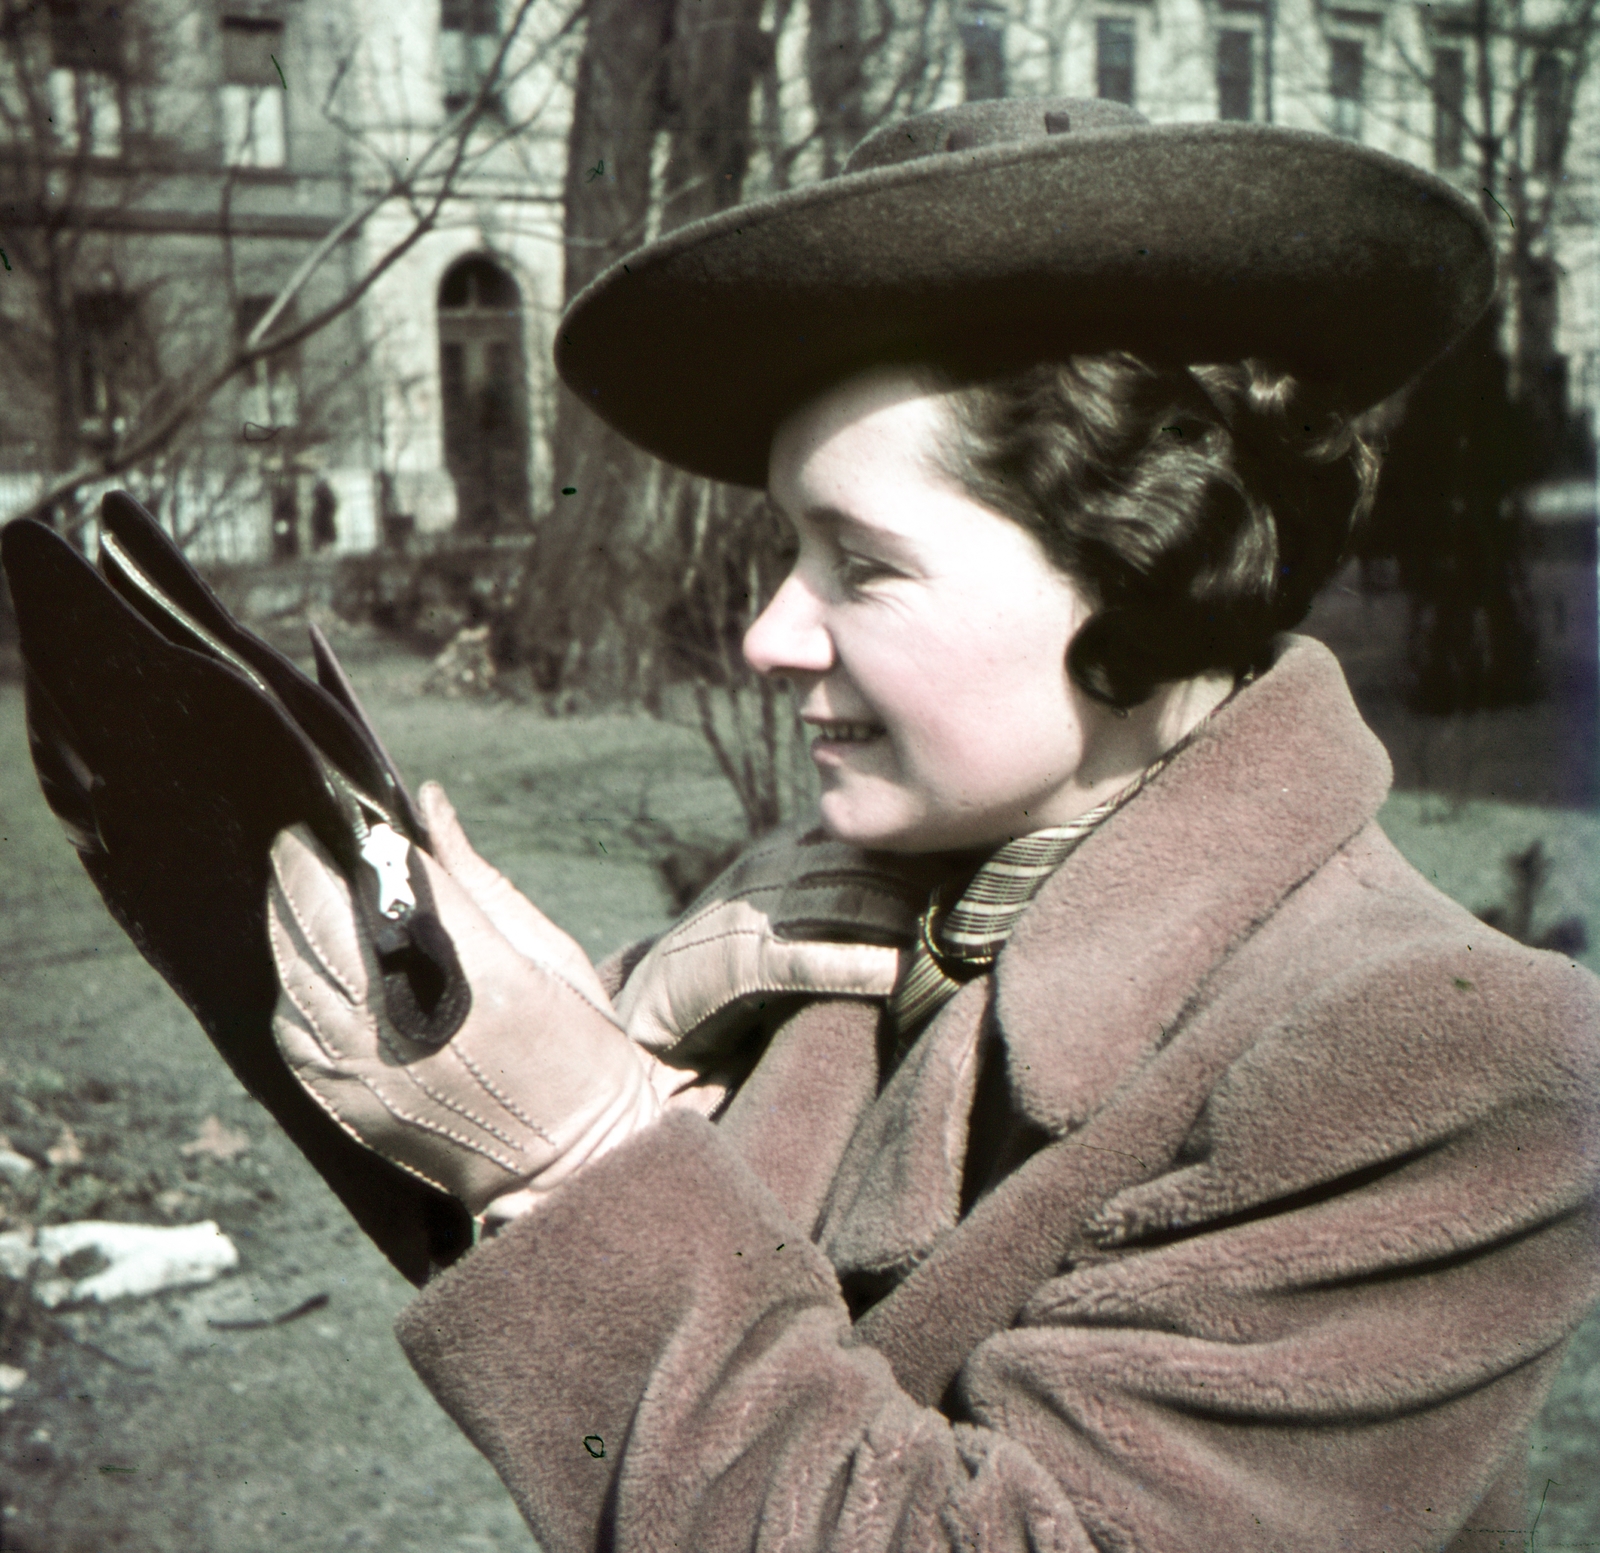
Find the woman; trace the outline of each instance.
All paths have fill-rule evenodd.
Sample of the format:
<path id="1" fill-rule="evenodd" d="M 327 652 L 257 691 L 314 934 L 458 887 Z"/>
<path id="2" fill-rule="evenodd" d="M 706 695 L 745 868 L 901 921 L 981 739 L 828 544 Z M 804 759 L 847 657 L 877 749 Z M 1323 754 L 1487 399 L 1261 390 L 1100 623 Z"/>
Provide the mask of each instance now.
<path id="1" fill-rule="evenodd" d="M 837 182 L 737 210 L 642 249 L 573 304 L 557 352 L 565 377 L 631 438 L 692 470 L 766 487 L 799 539 L 795 568 L 746 637 L 751 664 L 793 682 L 822 779 L 821 821 L 757 846 L 667 934 L 592 971 L 577 950 L 472 852 L 437 788 L 424 790 L 437 859 L 422 860 L 472 990 L 472 1014 L 441 1051 L 406 1043 L 367 996 L 377 965 L 340 879 L 303 832 L 279 838 L 271 907 L 282 1050 L 314 1097 L 370 1147 L 452 1192 L 493 1233 L 401 1318 L 400 1339 L 433 1392 L 497 1467 L 544 1547 L 1474 1549 L 1521 1526 L 1526 1434 L 1597 1284 L 1592 1224 L 1599 998 L 1587 972 L 1494 934 L 1412 872 L 1373 823 L 1390 771 L 1326 650 L 1289 630 L 1336 564 L 1376 472 L 1348 417 L 1416 372 L 1482 309 L 1493 279 L 1488 233 L 1465 203 L 1414 169 L 1322 137 L 1220 125 L 1155 130 L 1105 104 L 1008 102 L 927 115 L 873 136 Z"/>

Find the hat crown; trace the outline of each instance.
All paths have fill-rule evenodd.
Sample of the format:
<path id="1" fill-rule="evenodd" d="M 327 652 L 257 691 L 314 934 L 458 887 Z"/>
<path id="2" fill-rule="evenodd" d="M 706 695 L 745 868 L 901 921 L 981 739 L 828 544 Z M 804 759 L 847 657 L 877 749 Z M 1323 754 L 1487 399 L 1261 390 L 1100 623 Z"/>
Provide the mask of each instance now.
<path id="1" fill-rule="evenodd" d="M 858 143 L 842 167 L 839 175 L 859 173 L 942 153 L 957 153 L 1007 144 L 1018 144 L 1063 134 L 1148 126 L 1149 120 L 1130 107 L 1103 99 L 1037 98 L 1033 99 L 985 99 L 927 112 L 882 126 Z"/>

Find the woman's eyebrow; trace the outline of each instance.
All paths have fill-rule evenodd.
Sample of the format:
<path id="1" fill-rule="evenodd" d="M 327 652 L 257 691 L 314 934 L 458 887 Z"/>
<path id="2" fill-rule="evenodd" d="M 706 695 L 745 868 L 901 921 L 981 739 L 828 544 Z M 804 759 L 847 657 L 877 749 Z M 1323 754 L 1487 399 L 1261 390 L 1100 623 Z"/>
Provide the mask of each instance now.
<path id="1" fill-rule="evenodd" d="M 831 505 L 821 505 L 806 508 L 803 515 L 805 520 L 827 531 L 836 540 L 847 538 L 869 543 L 890 551 L 909 553 L 914 548 L 909 538 L 895 530 L 865 522 Z"/>

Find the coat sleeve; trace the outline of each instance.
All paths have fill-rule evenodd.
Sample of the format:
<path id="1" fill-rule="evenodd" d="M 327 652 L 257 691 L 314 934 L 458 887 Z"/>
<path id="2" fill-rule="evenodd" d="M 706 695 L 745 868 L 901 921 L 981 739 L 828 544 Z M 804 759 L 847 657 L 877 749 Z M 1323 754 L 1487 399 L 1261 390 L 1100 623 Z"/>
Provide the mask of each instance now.
<path id="1" fill-rule="evenodd" d="M 499 1471 L 547 1553 L 599 1548 L 847 1550 L 851 1553 L 1120 1549 L 1133 1553 L 1212 1553 L 1220 1547 L 1291 1553 L 1493 1547 L 1518 1527 L 1520 1453 L 1571 1331 L 1595 1296 L 1594 987 L 1585 976 L 1569 996 L 1544 972 L 1506 987 L 1498 1015 L 1472 1009 L 1455 1025 L 1418 1004 L 1428 1028 L 1405 1039 L 1407 986 L 1432 971 L 1413 960 L 1392 976 L 1362 977 L 1258 1044 L 1212 1093 L 1186 1160 L 1101 1210 L 1096 1245 L 1037 1291 L 1017 1323 L 971 1353 L 945 1412 L 912 1401 L 882 1354 L 856 1341 L 831 1267 L 713 1125 L 674 1115 L 586 1169 L 542 1208 L 438 1278 L 401 1317 L 400 1339 L 425 1382 Z M 1374 1116 L 1354 1151 L 1331 1135 L 1363 1093 Z M 1260 1138 L 1283 1128 L 1295 1146 L 1266 1149 Z"/>

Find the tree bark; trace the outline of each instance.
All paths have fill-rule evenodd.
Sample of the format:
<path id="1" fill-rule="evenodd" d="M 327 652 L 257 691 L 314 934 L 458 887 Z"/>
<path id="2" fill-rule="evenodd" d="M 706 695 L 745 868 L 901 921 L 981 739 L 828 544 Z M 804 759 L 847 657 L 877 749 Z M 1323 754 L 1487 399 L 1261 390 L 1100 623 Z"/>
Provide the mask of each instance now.
<path id="1" fill-rule="evenodd" d="M 860 0 L 810 0 L 807 40 L 807 76 L 821 144 L 823 177 L 832 176 L 866 132 L 865 79 L 865 48 L 862 34 Z"/>
<path id="2" fill-rule="evenodd" d="M 668 73 L 671 150 L 666 170 L 661 227 L 664 232 L 740 202 L 753 143 L 751 108 L 753 88 L 772 44 L 760 27 L 763 0 L 678 0 Z"/>
<path id="3" fill-rule="evenodd" d="M 578 76 L 566 182 L 566 292 L 568 301 L 599 271 L 645 239 L 653 198 L 659 200 L 662 232 L 739 202 L 751 152 L 751 91 L 768 54 L 760 26 L 761 0 L 599 0 L 590 17 Z M 630 666 L 644 661 L 640 636 L 671 599 L 644 597 L 643 578 L 668 574 L 677 525 L 669 518 L 681 505 L 680 479 L 659 469 L 604 425 L 563 388 L 558 406 L 553 467 L 555 488 L 520 590 L 509 648 L 551 690 L 578 673 L 599 690 L 649 693 Z M 657 133 L 669 134 L 668 157 L 660 191 L 651 188 L 651 162 Z"/>
<path id="4" fill-rule="evenodd" d="M 663 127 L 664 97 L 663 60 L 672 32 L 674 0 L 595 0 L 591 7 L 577 75 L 565 181 L 565 246 L 564 295 L 569 301 L 596 275 L 644 239 L 651 201 L 651 159 L 655 135 Z"/>
<path id="5" fill-rule="evenodd" d="M 595 0 L 591 7 L 577 73 L 564 188 L 564 300 L 568 302 L 609 265 L 645 239 L 651 206 L 653 150 L 664 116 L 664 58 L 671 35 L 673 0 Z M 506 653 L 531 666 L 540 685 L 554 689 L 563 678 L 571 644 L 588 645 L 619 580 L 612 542 L 645 469 L 645 458 L 607 427 L 563 385 L 558 385 L 552 461 L 553 487 L 519 591 Z"/>

